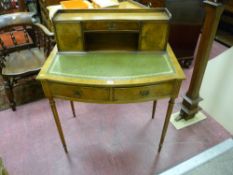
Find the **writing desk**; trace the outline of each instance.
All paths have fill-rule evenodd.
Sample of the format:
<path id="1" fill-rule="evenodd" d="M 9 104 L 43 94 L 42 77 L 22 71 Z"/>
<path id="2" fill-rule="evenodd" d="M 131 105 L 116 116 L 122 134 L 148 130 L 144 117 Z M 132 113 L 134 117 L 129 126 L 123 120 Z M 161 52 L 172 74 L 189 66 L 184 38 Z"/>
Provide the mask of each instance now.
<path id="1" fill-rule="evenodd" d="M 159 152 L 162 146 L 167 129 L 175 98 L 178 96 L 181 83 L 185 76 L 176 59 L 169 45 L 165 51 L 94 51 L 84 52 L 58 52 L 56 46 L 42 68 L 37 78 L 42 84 L 46 96 L 49 100 L 56 124 L 64 149 L 67 153 L 67 148 L 55 103 L 54 98 L 58 98 L 75 101 L 98 103 L 130 103 L 148 101 L 153 101 L 164 98 L 170 98 L 166 116 L 159 144 Z"/>

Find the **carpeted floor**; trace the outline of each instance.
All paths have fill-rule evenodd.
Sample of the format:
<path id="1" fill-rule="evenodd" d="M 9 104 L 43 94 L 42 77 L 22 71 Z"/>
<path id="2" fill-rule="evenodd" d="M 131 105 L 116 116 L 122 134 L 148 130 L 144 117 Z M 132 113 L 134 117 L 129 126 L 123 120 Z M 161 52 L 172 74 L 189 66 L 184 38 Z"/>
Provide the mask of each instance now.
<path id="1" fill-rule="evenodd" d="M 38 101 L 19 106 L 17 107 L 17 111 L 13 112 L 9 109 L 0 112 L 0 154 L 10 174 L 11 175 L 72 175 L 76 174 L 81 175 L 152 175 L 162 172 L 207 149 L 225 140 L 231 136 L 226 130 L 211 118 L 209 117 L 199 123 L 177 131 L 172 125 L 169 125 L 168 131 L 162 151 L 158 155 L 157 151 L 159 138 L 164 120 L 167 104 L 167 100 L 163 100 L 159 101 L 156 113 L 155 120 L 151 119 L 152 102 L 129 104 L 105 105 L 99 104 L 75 103 L 77 117 L 73 118 L 70 106 L 68 101 L 57 100 L 57 106 L 65 136 L 69 153 L 65 154 L 61 144 L 47 99 L 43 99 Z M 190 79 L 191 69 L 185 71 L 188 79 L 184 81 L 181 91 L 181 96 L 186 91 Z M 179 110 L 179 104 L 183 98 L 180 96 L 177 100 L 174 112 Z"/>

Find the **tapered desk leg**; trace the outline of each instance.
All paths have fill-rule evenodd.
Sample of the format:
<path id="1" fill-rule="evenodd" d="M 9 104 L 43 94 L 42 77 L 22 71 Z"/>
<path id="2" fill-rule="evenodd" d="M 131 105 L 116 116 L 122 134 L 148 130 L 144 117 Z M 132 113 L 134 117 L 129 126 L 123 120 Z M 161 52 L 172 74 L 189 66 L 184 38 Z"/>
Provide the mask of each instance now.
<path id="1" fill-rule="evenodd" d="M 159 145 L 158 152 L 160 152 L 163 144 L 164 140 L 167 130 L 170 118 L 173 108 L 175 99 L 173 98 L 171 98 L 169 102 L 169 105 L 168 106 L 165 120 L 162 132 Z"/>
<path id="2" fill-rule="evenodd" d="M 157 101 L 153 101 L 153 105 L 152 114 L 152 119 L 154 119 L 154 116 L 155 114 Z"/>
<path id="3" fill-rule="evenodd" d="M 73 115 L 73 117 L 76 117 L 76 115 L 73 101 L 70 101 L 71 106 Z"/>
<path id="4" fill-rule="evenodd" d="M 64 135 L 62 129 L 62 128 L 58 114 L 55 103 L 54 99 L 49 99 L 50 104 L 53 114 L 54 118 L 59 134 L 61 141 L 63 145 L 63 147 L 66 153 L 68 152 L 67 149 L 65 140 Z"/>

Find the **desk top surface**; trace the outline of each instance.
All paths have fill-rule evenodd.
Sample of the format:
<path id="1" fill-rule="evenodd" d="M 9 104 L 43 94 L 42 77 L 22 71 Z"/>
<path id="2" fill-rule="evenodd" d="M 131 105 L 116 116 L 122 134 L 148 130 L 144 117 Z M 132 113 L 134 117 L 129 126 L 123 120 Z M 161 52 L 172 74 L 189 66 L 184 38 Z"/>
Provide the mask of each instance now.
<path id="1" fill-rule="evenodd" d="M 163 53 L 156 53 L 126 52 L 85 52 L 83 53 L 77 53 L 69 54 L 67 53 L 57 54 L 47 72 L 49 74 L 61 76 L 68 76 L 81 78 L 100 79 L 111 79 L 115 80 L 120 79 L 128 79 L 144 77 L 149 76 L 154 76 L 164 74 L 171 74 L 175 72 L 169 61 L 167 54 Z"/>
<path id="2" fill-rule="evenodd" d="M 57 81 L 65 83 L 77 84 L 98 85 L 102 85 L 106 86 L 111 85 L 123 85 L 155 83 L 162 81 L 170 80 L 175 79 L 184 79 L 184 75 L 178 64 L 171 54 L 167 52 L 128 52 L 124 51 L 120 52 L 116 51 L 112 51 L 80 52 L 65 52 L 59 53 L 55 49 L 50 56 L 43 67 L 37 78 L 40 80 L 44 80 Z"/>

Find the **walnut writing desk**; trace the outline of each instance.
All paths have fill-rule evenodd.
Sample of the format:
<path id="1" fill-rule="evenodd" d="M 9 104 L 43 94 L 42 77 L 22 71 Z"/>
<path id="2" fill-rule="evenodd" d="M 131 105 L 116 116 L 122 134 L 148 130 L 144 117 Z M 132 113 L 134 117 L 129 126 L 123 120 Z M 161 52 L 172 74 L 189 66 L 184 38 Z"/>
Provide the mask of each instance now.
<path id="1" fill-rule="evenodd" d="M 149 101 L 154 101 L 152 119 L 154 115 L 156 100 L 164 98 L 170 98 L 164 125 L 159 146 L 160 152 L 166 132 L 175 99 L 178 95 L 181 83 L 184 78 L 184 74 L 177 61 L 169 45 L 162 39 L 146 47 L 149 43 L 145 40 L 152 37 L 147 37 L 148 32 L 144 32 L 144 36 L 141 36 L 143 24 L 140 24 L 139 32 L 136 36 L 128 33 L 132 31 L 119 30 L 115 31 L 119 24 L 121 30 L 124 26 L 120 20 L 120 26 L 118 21 L 111 21 L 110 32 L 107 34 L 113 34 L 113 38 L 117 36 L 122 32 L 130 37 L 130 41 L 135 40 L 131 38 L 135 36 L 140 38 L 137 50 L 128 48 L 124 50 L 118 48 L 117 50 L 105 50 L 93 46 L 96 40 L 92 40 L 90 47 L 87 46 L 81 42 L 77 44 L 73 44 L 82 40 L 82 36 L 77 37 L 80 33 L 84 35 L 85 31 L 82 27 L 83 23 L 78 22 L 71 24 L 72 19 L 67 25 L 76 26 L 76 30 L 81 28 L 82 33 L 75 30 L 76 34 L 59 33 L 60 27 L 56 34 L 57 36 L 58 46 L 54 48 L 40 72 L 37 79 L 41 81 L 46 96 L 49 100 L 57 127 L 64 148 L 67 153 L 67 149 L 61 125 L 55 104 L 54 98 L 59 98 L 68 100 L 95 103 L 129 103 Z M 95 30 L 91 33 L 94 38 L 98 37 L 98 31 L 103 35 L 103 25 L 100 26 L 100 32 L 95 24 L 94 26 Z M 133 27 L 134 34 L 136 25 L 131 19 L 129 27 Z M 138 13 L 145 13 L 145 11 L 136 11 L 134 15 Z M 161 49 L 153 45 L 160 43 Z M 162 35 L 156 32 L 150 36 Z M 85 12 L 85 19 L 87 17 L 89 12 Z M 157 23 L 152 23 L 152 29 L 154 24 L 158 27 Z M 65 28 L 71 30 L 65 24 Z M 70 44 L 68 38 L 73 41 Z M 129 47 L 134 48 L 135 44 Z M 150 24 L 146 29 L 150 29 Z M 163 30 L 158 29 L 158 31 L 163 32 Z M 62 36 L 66 36 L 63 41 Z M 79 18 L 82 16 L 79 12 Z M 138 21 L 140 19 L 133 17 Z M 62 22 L 58 25 L 64 25 Z M 72 47 L 68 46 L 73 43 Z M 102 42 L 106 44 L 104 39 Z M 90 24 L 90 19 L 87 23 Z M 73 37 L 68 36 L 73 34 Z M 108 13 L 102 14 L 104 16 Z M 82 26 L 77 27 L 78 24 Z M 111 13 L 111 10 L 107 12 Z M 129 16 L 127 20 L 131 18 Z M 57 27 L 55 23 L 55 29 Z M 86 48 L 92 48 L 91 50 Z M 152 49 L 154 47 L 157 49 Z"/>

